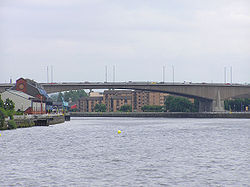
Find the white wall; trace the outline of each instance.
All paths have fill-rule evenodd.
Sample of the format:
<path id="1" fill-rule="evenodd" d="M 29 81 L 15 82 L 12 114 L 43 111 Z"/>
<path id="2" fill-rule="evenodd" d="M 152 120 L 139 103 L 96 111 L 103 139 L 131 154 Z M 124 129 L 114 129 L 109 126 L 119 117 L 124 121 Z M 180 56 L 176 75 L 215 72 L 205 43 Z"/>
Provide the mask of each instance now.
<path id="1" fill-rule="evenodd" d="M 11 93 L 11 92 L 6 91 L 2 93 L 1 96 L 2 100 L 5 102 L 6 99 L 8 98 L 14 102 L 15 104 L 15 110 L 17 111 L 19 109 L 22 111 L 24 111 L 30 107 L 31 107 L 32 103 L 31 104 L 31 100 L 29 100 L 16 94 Z"/>
<path id="2" fill-rule="evenodd" d="M 36 112 L 41 112 L 41 103 L 39 102 L 33 102 L 33 111 Z M 43 109 L 42 110 L 43 112 L 46 111 L 46 105 L 44 102 L 42 105 Z"/>

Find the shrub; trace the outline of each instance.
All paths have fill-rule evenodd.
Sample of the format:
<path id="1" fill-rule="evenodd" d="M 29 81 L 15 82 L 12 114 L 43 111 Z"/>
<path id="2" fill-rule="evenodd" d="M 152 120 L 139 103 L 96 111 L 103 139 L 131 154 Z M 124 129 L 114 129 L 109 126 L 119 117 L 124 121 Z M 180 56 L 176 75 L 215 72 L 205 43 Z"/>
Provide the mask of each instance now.
<path id="1" fill-rule="evenodd" d="M 3 110 L 5 109 L 0 107 L 0 126 L 3 127 L 5 119 L 6 116 L 7 118 L 7 114 L 5 110 Z"/>
<path id="2" fill-rule="evenodd" d="M 17 126 L 14 120 L 9 120 L 8 123 L 8 129 L 16 129 L 17 127 Z"/>
<path id="3" fill-rule="evenodd" d="M 119 111 L 124 112 L 132 112 L 132 106 L 130 105 L 122 105 L 119 110 Z"/>

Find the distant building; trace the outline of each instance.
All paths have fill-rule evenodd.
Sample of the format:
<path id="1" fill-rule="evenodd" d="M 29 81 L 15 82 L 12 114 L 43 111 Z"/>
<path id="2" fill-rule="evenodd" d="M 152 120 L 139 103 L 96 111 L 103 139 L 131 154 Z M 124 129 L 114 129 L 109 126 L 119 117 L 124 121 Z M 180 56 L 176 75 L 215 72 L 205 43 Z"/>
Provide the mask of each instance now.
<path id="1" fill-rule="evenodd" d="M 117 112 L 120 108 L 121 106 L 126 105 L 131 105 L 131 107 L 133 107 L 133 103 L 132 99 L 133 91 L 127 90 L 105 90 L 103 94 L 103 101 L 106 106 L 108 112 Z"/>
<path id="2" fill-rule="evenodd" d="M 133 101 L 134 107 L 134 111 L 136 111 L 141 112 L 142 110 L 141 108 L 146 105 L 153 105 L 164 106 L 165 99 L 169 94 L 157 92 L 143 91 L 134 91 L 133 93 L 134 103 Z"/>
<path id="3" fill-rule="evenodd" d="M 96 104 L 100 104 L 103 103 L 103 97 L 82 97 L 79 101 L 78 99 L 77 106 L 78 110 L 82 112 L 95 112 L 95 110 L 94 109 Z"/>
<path id="4" fill-rule="evenodd" d="M 98 104 L 105 104 L 107 109 L 107 112 L 116 112 L 120 110 L 121 106 L 125 105 L 129 105 L 132 107 L 132 111 L 136 111 L 141 112 L 141 107 L 145 105 L 156 105 L 163 106 L 164 104 L 165 98 L 168 94 L 156 92 L 143 91 L 121 90 L 104 90 L 103 94 L 92 92 L 89 95 L 89 97 L 84 97 L 80 99 L 77 103 L 78 110 L 82 112 L 94 112 L 95 105 Z"/>

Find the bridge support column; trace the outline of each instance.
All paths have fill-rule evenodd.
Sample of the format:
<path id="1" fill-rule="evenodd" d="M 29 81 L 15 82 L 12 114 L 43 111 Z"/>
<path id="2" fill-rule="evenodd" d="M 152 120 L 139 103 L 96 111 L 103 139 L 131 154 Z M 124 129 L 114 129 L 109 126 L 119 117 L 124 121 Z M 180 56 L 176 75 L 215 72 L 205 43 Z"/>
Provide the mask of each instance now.
<path id="1" fill-rule="evenodd" d="M 212 111 L 215 112 L 224 112 L 225 111 L 224 106 L 224 100 L 222 100 L 220 96 L 220 92 L 218 89 L 216 100 L 213 100 L 213 106 Z"/>

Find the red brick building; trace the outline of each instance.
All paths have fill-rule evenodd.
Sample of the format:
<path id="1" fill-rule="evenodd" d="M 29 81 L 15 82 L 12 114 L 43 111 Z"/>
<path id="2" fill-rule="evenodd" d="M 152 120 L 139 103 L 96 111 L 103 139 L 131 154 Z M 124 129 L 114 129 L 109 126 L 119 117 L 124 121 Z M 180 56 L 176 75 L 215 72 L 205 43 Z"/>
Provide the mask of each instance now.
<path id="1" fill-rule="evenodd" d="M 28 79 L 21 78 L 17 80 L 15 86 L 10 89 L 13 90 L 20 91 L 22 92 L 33 97 L 34 98 L 32 101 L 32 106 L 30 106 L 28 110 L 24 111 L 27 113 L 32 114 L 42 114 L 46 113 L 47 109 L 49 105 L 52 105 L 52 101 L 49 97 L 44 89 L 41 85 L 34 81 L 29 79 Z"/>

